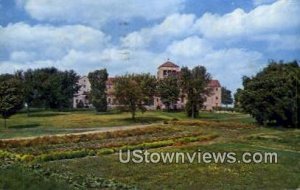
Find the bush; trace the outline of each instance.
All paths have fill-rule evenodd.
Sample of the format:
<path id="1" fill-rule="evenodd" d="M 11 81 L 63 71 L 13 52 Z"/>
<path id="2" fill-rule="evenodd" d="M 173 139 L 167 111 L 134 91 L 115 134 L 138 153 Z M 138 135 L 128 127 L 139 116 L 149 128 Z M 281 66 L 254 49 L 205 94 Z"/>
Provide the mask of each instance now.
<path id="1" fill-rule="evenodd" d="M 97 151 L 97 155 L 102 155 L 111 154 L 115 152 L 114 149 L 106 148 L 102 148 L 104 149 L 101 149 Z"/>
<path id="2" fill-rule="evenodd" d="M 77 150 L 75 151 L 56 152 L 47 154 L 43 154 L 37 157 L 36 160 L 41 161 L 50 161 L 66 159 L 78 158 L 88 156 L 92 154 L 93 155 L 95 155 L 95 152 L 93 153 L 89 151 L 85 150 Z"/>

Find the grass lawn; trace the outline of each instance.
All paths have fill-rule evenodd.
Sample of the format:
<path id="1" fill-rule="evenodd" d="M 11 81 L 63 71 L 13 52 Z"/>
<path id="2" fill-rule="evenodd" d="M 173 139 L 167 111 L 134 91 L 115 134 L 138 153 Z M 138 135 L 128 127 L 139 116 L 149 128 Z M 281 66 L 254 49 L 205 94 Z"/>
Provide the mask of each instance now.
<path id="1" fill-rule="evenodd" d="M 23 140 L 0 141 L 0 189 L 37 189 L 41 187 L 47 188 L 52 186 L 56 189 L 171 189 L 296 189 L 300 187 L 300 133 L 298 129 L 267 128 L 254 125 L 253 120 L 246 115 L 241 114 L 215 113 L 201 113 L 201 119 L 191 120 L 187 119 L 183 113 L 147 112 L 141 118 L 156 118 L 148 122 L 156 122 L 167 121 L 167 124 L 158 124 L 144 128 L 110 132 L 99 134 L 72 135 L 57 137 L 47 137 Z M 235 163 L 233 164 L 197 163 L 198 162 L 180 164 L 172 163 L 166 164 L 160 163 L 154 164 L 146 163 L 136 164 L 131 162 L 127 164 L 119 163 L 118 150 L 133 150 L 136 149 L 147 149 L 152 152 L 187 152 L 191 153 L 199 151 L 206 152 L 224 152 L 234 151 L 240 159 L 242 153 L 246 151 L 253 152 L 278 152 L 278 164 Z M 73 112 L 63 113 L 66 121 L 72 126 L 65 125 L 55 126 L 63 115 L 57 115 L 45 116 L 46 112 L 41 112 L 39 117 L 34 116 L 32 122 L 40 122 L 40 126 L 32 129 L 45 128 L 59 128 L 76 129 L 83 120 L 77 120 L 71 117 L 77 116 L 87 119 L 94 119 L 92 124 L 86 124 L 86 127 L 114 126 L 114 119 L 119 118 L 118 125 L 133 124 L 126 120 L 127 113 L 99 115 L 89 112 Z M 19 113 L 10 120 L 20 122 L 28 116 Z M 171 120 L 175 117 L 179 120 Z"/>
<path id="2" fill-rule="evenodd" d="M 115 111 L 111 111 L 107 113 L 97 113 L 89 110 L 87 111 L 59 112 L 53 111 L 46 111 L 32 112 L 28 117 L 26 113 L 20 113 L 13 116 L 7 120 L 8 128 L 4 128 L 4 122 L 0 122 L 0 138 L 24 137 L 31 136 L 35 136 L 53 134 L 59 134 L 81 132 L 95 130 L 96 128 L 105 127 L 123 126 L 156 123 L 161 122 L 175 118 L 180 119 L 187 119 L 184 112 L 171 113 L 159 111 L 148 111 L 143 114 L 139 112 L 137 114 L 137 119 L 134 121 L 130 119 L 131 115 L 125 112 L 121 113 Z M 240 122 L 253 122 L 253 119 L 246 115 L 234 113 L 214 113 L 204 112 L 200 114 L 201 119 L 210 120 L 234 121 L 237 120 Z"/>

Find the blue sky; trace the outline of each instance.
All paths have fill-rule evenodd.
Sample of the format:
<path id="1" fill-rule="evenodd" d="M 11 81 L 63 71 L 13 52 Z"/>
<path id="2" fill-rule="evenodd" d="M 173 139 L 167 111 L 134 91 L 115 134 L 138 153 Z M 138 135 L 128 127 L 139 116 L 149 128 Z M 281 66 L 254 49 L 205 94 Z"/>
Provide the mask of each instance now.
<path id="1" fill-rule="evenodd" d="M 251 76 L 265 66 L 270 59 L 290 61 L 300 59 L 300 1 L 296 0 L 176 0 L 155 0 L 149 1 L 137 0 L 0 0 L 0 73 L 11 73 L 21 69 L 36 68 L 54 66 L 60 69 L 73 69 L 81 75 L 85 75 L 90 71 L 103 68 L 107 68 L 111 77 L 129 72 L 149 72 L 155 75 L 157 67 L 168 59 L 181 66 L 193 67 L 197 65 L 204 65 L 214 78 L 233 91 L 241 85 L 241 78 L 245 75 Z"/>

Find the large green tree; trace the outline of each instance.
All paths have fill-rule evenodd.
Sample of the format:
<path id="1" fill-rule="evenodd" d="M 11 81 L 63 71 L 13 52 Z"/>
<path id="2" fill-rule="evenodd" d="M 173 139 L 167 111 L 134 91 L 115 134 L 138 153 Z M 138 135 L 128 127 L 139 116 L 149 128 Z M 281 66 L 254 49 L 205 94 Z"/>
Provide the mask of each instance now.
<path id="1" fill-rule="evenodd" d="M 78 91 L 79 87 L 77 83 L 79 78 L 79 77 L 73 70 L 67 71 L 60 71 L 53 67 L 49 68 L 44 68 L 32 70 L 30 69 L 23 73 L 24 85 L 25 101 L 28 107 L 39 107 L 59 109 L 68 108 L 72 107 L 72 99 L 74 94 Z"/>
<path id="2" fill-rule="evenodd" d="M 4 125 L 6 129 L 6 120 L 11 116 L 14 114 L 23 107 L 23 102 L 24 98 L 22 80 L 18 77 L 13 75 L 5 74 L 0 76 L 0 113 L 1 115 L 4 120 Z"/>
<path id="3" fill-rule="evenodd" d="M 132 115 L 132 119 L 135 119 L 136 112 L 137 110 L 141 110 L 142 112 L 146 111 L 145 106 L 149 105 L 149 101 L 152 101 L 154 96 L 156 92 L 156 81 L 155 77 L 150 75 L 151 74 L 141 74 L 137 75 L 133 74 L 127 74 L 123 76 L 117 77 L 116 78 L 114 82 L 114 94 L 118 102 L 121 106 L 125 106 L 131 113 Z"/>
<path id="4" fill-rule="evenodd" d="M 106 82 L 108 79 L 108 74 L 106 69 L 101 69 L 103 70 L 96 70 L 88 74 L 88 78 L 91 84 L 91 91 L 89 95 L 89 99 L 90 98 L 93 105 L 98 112 L 106 112 L 107 110 L 107 101 L 106 86 Z"/>
<path id="5" fill-rule="evenodd" d="M 268 124 L 270 123 L 282 126 L 291 127 L 299 127 L 299 120 L 300 107 L 299 109 L 300 99 L 299 95 L 300 69 L 297 61 L 286 63 L 281 62 L 277 63 L 273 61 L 264 69 L 253 77 L 244 77 L 243 82 L 244 90 L 240 92 L 239 102 L 242 108 L 256 119 L 259 124 Z"/>
<path id="6" fill-rule="evenodd" d="M 233 102 L 233 97 L 232 99 L 231 91 L 226 88 L 227 87 L 222 87 L 221 90 L 221 98 L 222 104 L 223 104 L 227 107 L 228 104 L 232 104 Z"/>
<path id="7" fill-rule="evenodd" d="M 168 111 L 170 111 L 170 107 L 175 104 L 176 104 L 179 98 L 180 90 L 178 79 L 178 77 L 174 76 L 170 76 L 168 77 L 167 77 L 158 81 L 158 87 L 157 85 L 158 93 L 158 94 L 162 102 L 166 107 Z"/>
<path id="8" fill-rule="evenodd" d="M 205 100 L 206 96 L 210 94 L 210 89 L 206 87 L 211 79 L 211 75 L 207 72 L 205 67 L 203 66 L 196 66 L 191 71 L 188 67 L 183 67 L 180 74 L 181 88 L 183 93 L 187 94 L 187 97 L 186 112 L 189 117 L 195 118 L 199 116 L 199 112 L 202 107 Z"/>

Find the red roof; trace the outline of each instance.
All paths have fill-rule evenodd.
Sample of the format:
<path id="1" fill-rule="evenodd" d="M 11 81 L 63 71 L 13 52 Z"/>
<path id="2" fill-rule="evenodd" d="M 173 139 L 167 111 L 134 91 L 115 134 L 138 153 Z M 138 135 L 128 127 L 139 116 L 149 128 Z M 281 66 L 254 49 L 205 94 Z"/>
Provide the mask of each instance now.
<path id="1" fill-rule="evenodd" d="M 164 63 L 157 68 L 166 67 L 174 67 L 176 68 L 180 67 L 172 62 L 168 61 Z"/>
<path id="2" fill-rule="evenodd" d="M 221 86 L 218 80 L 212 80 L 208 83 L 208 87 L 221 87 Z"/>

